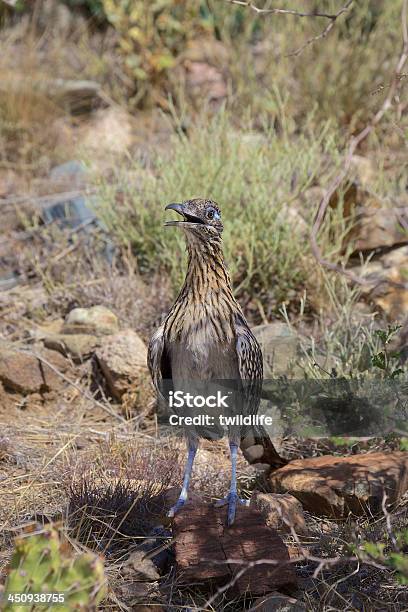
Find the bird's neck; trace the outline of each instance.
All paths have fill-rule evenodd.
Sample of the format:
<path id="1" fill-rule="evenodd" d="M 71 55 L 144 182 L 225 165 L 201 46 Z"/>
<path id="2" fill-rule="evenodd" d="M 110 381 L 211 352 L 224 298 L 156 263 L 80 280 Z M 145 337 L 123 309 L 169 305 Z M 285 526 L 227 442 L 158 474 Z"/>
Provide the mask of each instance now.
<path id="1" fill-rule="evenodd" d="M 230 277 L 224 259 L 221 238 L 210 241 L 187 243 L 188 255 L 188 267 L 183 290 L 188 293 L 190 299 L 194 301 L 202 303 L 206 301 L 209 294 L 222 293 L 236 303 L 233 297 Z"/>
<path id="2" fill-rule="evenodd" d="M 176 301 L 166 321 L 166 334 L 170 340 L 184 341 L 196 351 L 198 346 L 204 350 L 210 341 L 222 343 L 226 346 L 232 340 L 234 333 L 233 321 L 236 314 L 241 312 L 240 308 L 233 296 L 230 278 L 223 257 L 221 239 L 208 242 L 188 242 L 188 267 L 184 284 Z"/>

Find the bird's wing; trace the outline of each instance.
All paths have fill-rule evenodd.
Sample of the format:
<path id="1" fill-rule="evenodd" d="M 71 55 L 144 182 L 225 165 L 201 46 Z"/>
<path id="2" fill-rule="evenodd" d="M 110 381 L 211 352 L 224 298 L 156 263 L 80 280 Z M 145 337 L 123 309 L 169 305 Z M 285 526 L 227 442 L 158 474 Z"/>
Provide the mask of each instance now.
<path id="1" fill-rule="evenodd" d="M 262 352 L 257 340 L 250 330 L 243 316 L 238 314 L 235 320 L 236 348 L 238 363 L 239 375 L 242 382 L 243 409 L 247 415 L 257 415 L 261 397 L 263 374 L 263 363 Z M 272 468 L 278 468 L 287 463 L 276 450 L 266 430 L 260 425 L 241 430 L 241 448 L 245 457 L 249 463 L 269 464 Z"/>
<path id="2" fill-rule="evenodd" d="M 164 393 L 164 385 L 168 384 L 171 379 L 171 366 L 169 356 L 166 347 L 164 333 L 164 323 L 157 330 L 152 337 L 149 343 L 147 361 L 151 377 L 158 396 L 158 400 L 165 402 Z"/>
<path id="3" fill-rule="evenodd" d="M 241 315 L 237 315 L 235 321 L 236 351 L 237 352 L 239 376 L 242 382 L 243 391 L 245 406 L 247 414 L 256 414 L 259 404 L 261 395 L 263 375 L 263 366 L 262 353 L 259 344 Z"/>

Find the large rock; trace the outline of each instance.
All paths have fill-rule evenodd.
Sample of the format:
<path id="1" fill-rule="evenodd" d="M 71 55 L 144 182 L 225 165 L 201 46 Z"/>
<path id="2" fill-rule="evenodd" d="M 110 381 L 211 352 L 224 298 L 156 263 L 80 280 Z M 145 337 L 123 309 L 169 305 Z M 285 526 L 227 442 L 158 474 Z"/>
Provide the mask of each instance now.
<path id="1" fill-rule="evenodd" d="M 0 351 L 0 380 L 3 384 L 6 390 L 17 392 L 25 395 L 42 391 L 44 387 L 45 383 L 40 369 L 38 360 L 32 355 L 11 350 L 4 349 Z"/>
<path id="2" fill-rule="evenodd" d="M 365 252 L 392 247 L 406 242 L 406 229 L 408 218 L 408 206 L 404 203 L 392 205 L 363 187 L 369 175 L 368 167 L 363 170 L 361 161 L 356 164 L 361 166 L 356 173 L 364 176 L 364 180 L 353 181 L 343 190 L 341 199 L 343 216 L 348 220 L 353 219 L 352 227 L 345 237 L 345 248 L 351 241 L 354 252 Z M 330 206 L 334 208 L 338 207 L 340 199 L 340 192 L 335 192 L 330 201 Z"/>
<path id="3" fill-rule="evenodd" d="M 292 495 L 285 493 L 281 494 L 277 493 L 263 493 L 258 491 L 254 491 L 251 497 L 250 505 L 255 507 L 261 512 L 265 519 L 267 525 L 281 531 L 290 532 L 292 527 L 298 535 L 308 533 L 302 506 L 298 499 Z"/>
<path id="4" fill-rule="evenodd" d="M 230 582 L 242 569 L 244 564 L 263 560 L 266 562 L 254 565 L 236 579 L 232 589 L 240 595 L 247 594 L 255 595 L 268 593 L 278 588 L 294 588 L 296 584 L 296 576 L 286 547 L 276 531 L 266 525 L 261 513 L 251 507 L 238 506 L 235 522 L 231 527 L 226 526 L 227 507 L 215 508 L 214 505 L 195 500 L 187 503 L 185 507 L 176 514 L 173 525 L 174 544 L 178 575 L 178 580 L 182 583 L 204 583 L 215 580 L 221 583 Z"/>
<path id="5" fill-rule="evenodd" d="M 34 393 L 41 393 L 58 389 L 64 384 L 62 377 L 56 372 L 64 373 L 67 369 L 69 365 L 66 360 L 51 351 L 42 350 L 40 356 L 43 357 L 44 361 L 37 358 L 34 354 L 17 350 L 7 345 L 0 345 L 0 381 L 3 385 L 6 391 L 10 391 L 26 395 Z M 50 368 L 47 363 L 51 364 Z"/>
<path id="6" fill-rule="evenodd" d="M 364 206 L 358 207 L 356 211 L 356 227 L 352 234 L 355 238 L 353 244 L 355 251 L 371 251 L 379 248 L 390 247 L 406 242 L 407 237 L 404 228 L 408 222 L 408 206 L 394 207 L 382 207 L 370 206 L 370 201 Z"/>
<path id="7" fill-rule="evenodd" d="M 119 324 L 116 315 L 107 308 L 99 305 L 88 308 L 74 308 L 67 316 L 64 323 L 59 319 L 51 322 L 46 325 L 37 327 L 33 334 L 36 339 L 42 340 L 45 346 L 50 349 L 61 352 L 64 356 L 69 356 L 76 362 L 80 362 L 90 357 L 101 343 L 100 337 L 115 333 L 119 330 Z"/>
<path id="8" fill-rule="evenodd" d="M 71 357 L 75 363 L 81 362 L 92 356 L 97 347 L 99 346 L 100 342 L 99 338 L 95 336 L 87 334 L 57 334 L 49 334 L 43 337 L 44 345 L 49 349 L 60 352 L 62 355 Z"/>
<path id="9" fill-rule="evenodd" d="M 260 344 L 263 353 L 264 365 L 264 379 L 277 377 L 283 375 L 295 374 L 297 369 L 295 362 L 297 355 L 299 344 L 297 336 L 286 324 L 278 322 L 268 324 L 253 327 L 252 331 Z"/>
<path id="10" fill-rule="evenodd" d="M 108 309 L 102 305 L 97 305 L 90 308 L 74 308 L 67 316 L 61 331 L 64 334 L 79 334 L 106 335 L 113 334 L 119 330 L 119 324 L 117 316 Z"/>
<path id="11" fill-rule="evenodd" d="M 270 477 L 272 492 L 287 492 L 299 499 L 305 509 L 314 514 L 340 518 L 351 512 L 356 515 L 361 515 L 367 512 L 378 512 L 381 508 L 384 492 L 387 496 L 387 503 L 394 503 L 408 490 L 408 452 L 385 453 L 379 452 L 344 457 L 322 456 L 292 461 L 285 466 L 275 471 Z"/>
<path id="12" fill-rule="evenodd" d="M 365 295 L 388 316 L 391 321 L 401 321 L 406 318 L 408 310 L 408 246 L 396 248 L 383 255 L 378 259 L 367 264 L 362 268 L 356 268 L 352 270 L 358 275 L 362 275 L 369 282 L 366 286 L 362 286 L 362 290 Z M 397 286 L 391 284 L 387 281 L 401 285 Z"/>
<path id="13" fill-rule="evenodd" d="M 96 351 L 97 360 L 106 380 L 113 397 L 118 400 L 123 400 L 125 394 L 132 397 L 133 402 L 144 409 L 151 400 L 152 396 L 150 377 L 147 366 L 147 349 L 141 338 L 132 329 L 125 329 L 117 333 L 103 338 L 101 345 Z"/>

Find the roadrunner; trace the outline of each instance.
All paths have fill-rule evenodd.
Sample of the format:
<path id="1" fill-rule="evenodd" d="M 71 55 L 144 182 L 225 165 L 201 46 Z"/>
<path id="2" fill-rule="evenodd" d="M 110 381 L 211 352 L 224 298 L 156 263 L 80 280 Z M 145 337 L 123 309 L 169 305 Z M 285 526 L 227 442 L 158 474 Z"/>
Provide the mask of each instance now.
<path id="1" fill-rule="evenodd" d="M 227 385 L 234 381 L 233 387 L 235 391 L 230 393 L 236 402 L 234 414 L 256 415 L 259 405 L 263 374 L 262 354 L 259 344 L 250 330 L 239 305 L 233 296 L 230 278 L 223 257 L 221 236 L 223 229 L 220 209 L 214 201 L 202 199 L 194 199 L 185 202 L 169 204 L 165 209 L 175 211 L 184 218 L 179 221 L 168 221 L 165 226 L 176 226 L 184 232 L 188 254 L 188 268 L 184 284 L 177 299 L 164 322 L 153 336 L 149 344 L 148 361 L 151 375 L 160 401 L 168 402 L 169 388 L 174 393 L 179 390 L 203 388 L 205 384 L 214 384 L 218 381 L 227 381 Z M 228 525 L 234 522 L 237 504 L 246 502 L 238 497 L 237 490 L 236 468 L 238 447 L 241 442 L 245 456 L 245 438 L 250 440 L 250 445 L 257 445 L 256 462 L 278 465 L 283 462 L 275 450 L 266 432 L 261 428 L 243 428 L 237 425 L 227 427 L 232 468 L 231 484 L 229 493 L 224 500 L 220 500 L 217 505 L 228 504 Z M 200 437 L 221 437 L 225 431 L 216 424 L 212 427 L 189 426 L 185 428 L 188 450 L 188 455 L 180 497 L 169 513 L 171 517 L 185 504 L 194 460 L 198 447 Z"/>

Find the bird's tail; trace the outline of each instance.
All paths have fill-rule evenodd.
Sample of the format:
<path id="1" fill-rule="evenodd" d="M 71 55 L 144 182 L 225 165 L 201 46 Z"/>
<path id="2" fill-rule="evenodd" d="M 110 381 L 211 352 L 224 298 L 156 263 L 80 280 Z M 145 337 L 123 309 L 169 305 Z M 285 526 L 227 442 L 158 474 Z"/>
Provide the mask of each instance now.
<path id="1" fill-rule="evenodd" d="M 248 429 L 241 438 L 240 446 L 245 458 L 250 465 L 259 464 L 263 466 L 270 466 L 270 470 L 275 470 L 287 464 L 288 462 L 285 458 L 281 457 L 275 448 L 266 430 L 262 426 L 258 426 L 255 428 Z"/>

